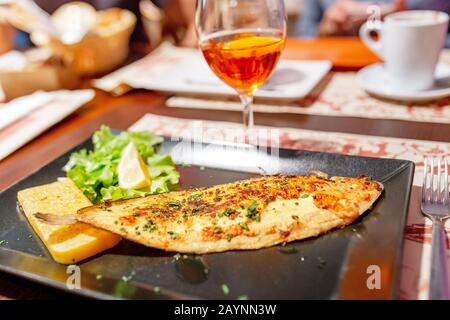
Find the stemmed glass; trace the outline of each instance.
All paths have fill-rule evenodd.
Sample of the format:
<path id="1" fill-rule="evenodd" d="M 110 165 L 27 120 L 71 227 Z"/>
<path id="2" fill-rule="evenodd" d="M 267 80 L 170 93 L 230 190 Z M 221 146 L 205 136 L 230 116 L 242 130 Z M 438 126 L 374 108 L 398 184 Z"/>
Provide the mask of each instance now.
<path id="1" fill-rule="evenodd" d="M 199 41 L 199 45 L 207 63 L 217 76 L 228 85 L 237 91 L 243 104 L 244 125 L 247 129 L 254 125 L 252 105 L 254 92 L 267 81 L 278 63 L 285 43 L 287 26 L 287 22 L 284 4 L 284 0 L 197 0 L 196 17 L 196 25 Z"/>

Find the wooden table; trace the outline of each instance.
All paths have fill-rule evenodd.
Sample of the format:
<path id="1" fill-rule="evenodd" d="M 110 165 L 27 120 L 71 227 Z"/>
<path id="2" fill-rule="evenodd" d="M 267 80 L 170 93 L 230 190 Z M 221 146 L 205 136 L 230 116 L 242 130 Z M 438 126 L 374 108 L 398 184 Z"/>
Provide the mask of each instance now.
<path id="1" fill-rule="evenodd" d="M 103 92 L 98 92 L 95 99 L 62 122 L 52 128 L 4 160 L 0 162 L 0 191 L 46 164 L 86 139 L 103 124 L 114 128 L 125 129 L 147 113 L 186 118 L 212 120 L 241 121 L 241 112 L 211 111 L 169 108 L 165 107 L 166 96 L 158 93 L 136 91 L 120 97 L 115 97 Z M 255 118 L 256 124 L 341 132 L 450 142 L 450 125 L 408 122 L 392 120 L 377 120 L 289 114 L 268 114 L 256 113 Z M 338 69 L 356 69 L 376 61 L 376 57 L 372 54 L 356 39 L 333 38 L 335 39 L 305 40 L 288 40 L 285 57 L 292 59 L 297 58 L 306 59 L 331 59 Z M 64 298 L 69 295 L 14 277 L 0 273 L 0 297 L 22 299 Z"/>

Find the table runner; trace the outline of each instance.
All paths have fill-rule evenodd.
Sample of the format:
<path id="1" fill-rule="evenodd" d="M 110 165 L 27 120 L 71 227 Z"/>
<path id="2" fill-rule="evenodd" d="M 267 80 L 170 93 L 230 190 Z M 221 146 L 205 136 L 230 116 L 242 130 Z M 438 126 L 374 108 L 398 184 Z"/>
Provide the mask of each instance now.
<path id="1" fill-rule="evenodd" d="M 258 126 L 254 129 L 279 129 L 280 147 L 284 148 L 362 156 L 409 160 L 415 162 L 417 167 L 415 177 L 405 237 L 405 246 L 401 276 L 400 299 L 426 299 L 428 295 L 428 286 L 430 262 L 431 225 L 420 213 L 420 197 L 423 169 L 423 158 L 429 156 L 450 158 L 450 143 L 446 143 L 416 140 L 369 136 L 332 132 L 327 132 L 288 128 L 275 128 Z M 225 130 L 242 130 L 242 125 L 235 123 L 210 121 L 190 120 L 147 114 L 129 129 L 136 131 L 149 131 L 153 133 L 173 137 L 187 137 L 193 132 L 200 134 L 213 131 L 216 138 L 221 131 L 226 138 Z M 450 220 L 446 226 L 450 235 Z"/>
<path id="2" fill-rule="evenodd" d="M 273 113 L 290 113 L 339 117 L 353 117 L 375 119 L 388 119 L 419 122 L 440 123 L 450 123 L 450 97 L 431 102 L 421 104 L 396 102 L 375 98 L 364 91 L 357 82 L 356 73 L 352 72 L 331 72 L 322 82 L 308 97 L 300 101 L 288 104 L 264 102 L 256 103 L 254 107 L 254 112 Z M 172 107 L 217 110 L 242 110 L 242 106 L 237 102 L 231 99 L 219 98 L 204 99 L 175 96 L 167 100 L 167 106 Z"/>

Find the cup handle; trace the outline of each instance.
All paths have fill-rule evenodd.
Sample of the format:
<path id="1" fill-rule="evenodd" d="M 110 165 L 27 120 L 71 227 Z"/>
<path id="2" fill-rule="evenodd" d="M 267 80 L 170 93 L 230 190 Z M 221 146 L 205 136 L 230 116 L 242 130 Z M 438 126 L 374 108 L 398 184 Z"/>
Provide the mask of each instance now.
<path id="1" fill-rule="evenodd" d="M 360 29 L 359 34 L 361 39 L 369 49 L 370 49 L 378 56 L 382 59 L 384 59 L 383 34 L 383 22 L 379 21 L 378 20 L 375 24 L 372 20 L 372 22 L 367 22 L 362 25 Z M 371 33 L 376 32 L 378 36 L 378 40 L 376 41 L 371 37 Z"/>

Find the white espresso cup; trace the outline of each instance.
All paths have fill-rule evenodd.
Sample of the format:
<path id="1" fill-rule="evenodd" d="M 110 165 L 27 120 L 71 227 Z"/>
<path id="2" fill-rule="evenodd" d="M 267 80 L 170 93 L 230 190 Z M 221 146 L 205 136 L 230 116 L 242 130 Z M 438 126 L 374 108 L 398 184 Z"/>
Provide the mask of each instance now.
<path id="1" fill-rule="evenodd" d="M 444 46 L 449 22 L 449 15 L 445 12 L 417 10 L 413 11 L 404 11 L 388 15 L 383 21 L 368 21 L 360 28 L 360 36 L 364 43 L 381 58 L 385 61 L 385 67 L 391 84 L 396 89 L 411 91 L 426 90 L 433 86 L 435 79 L 435 72 L 440 54 Z M 377 40 L 373 39 L 373 32 L 378 35 Z"/>

